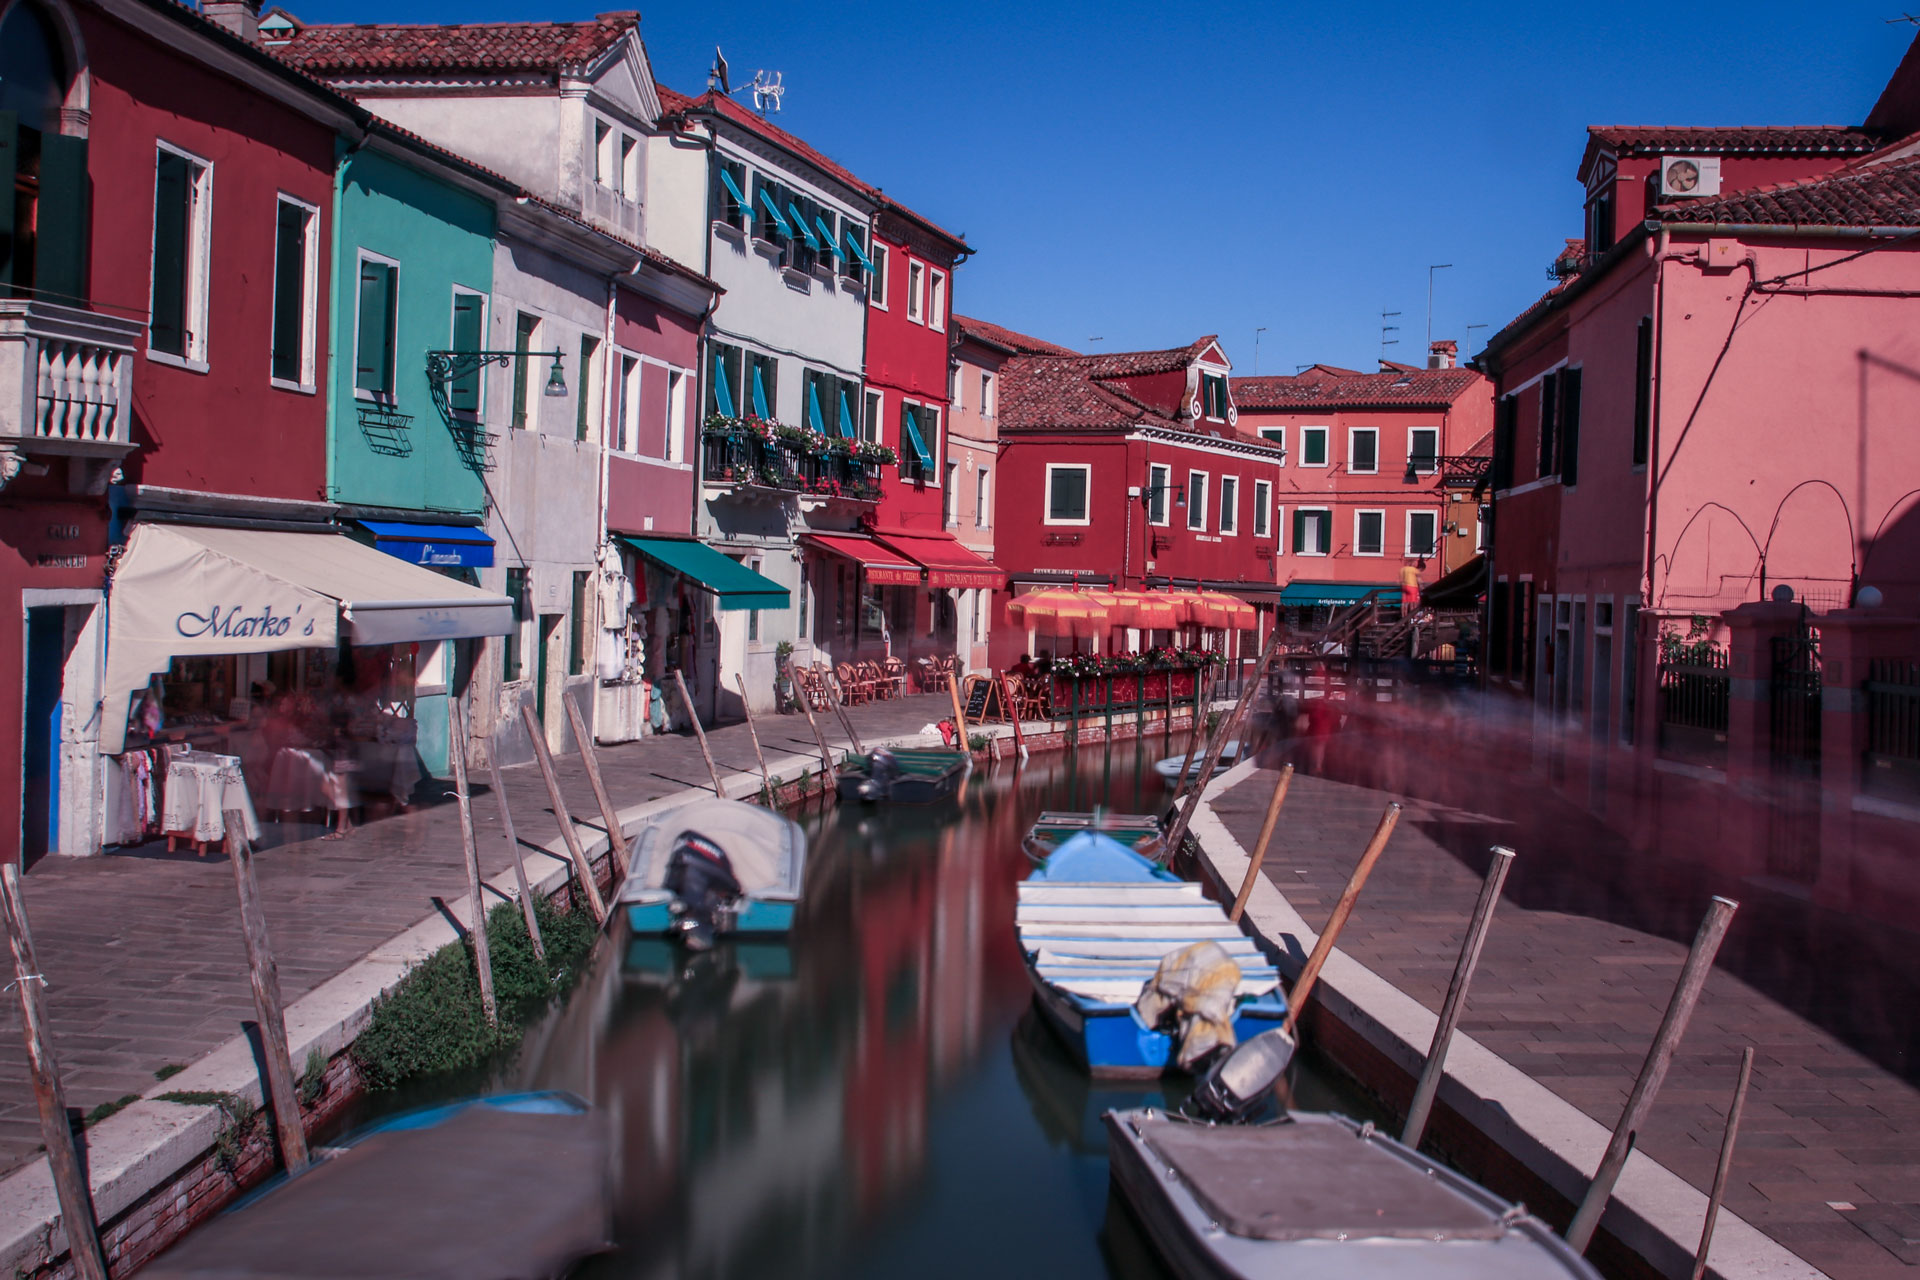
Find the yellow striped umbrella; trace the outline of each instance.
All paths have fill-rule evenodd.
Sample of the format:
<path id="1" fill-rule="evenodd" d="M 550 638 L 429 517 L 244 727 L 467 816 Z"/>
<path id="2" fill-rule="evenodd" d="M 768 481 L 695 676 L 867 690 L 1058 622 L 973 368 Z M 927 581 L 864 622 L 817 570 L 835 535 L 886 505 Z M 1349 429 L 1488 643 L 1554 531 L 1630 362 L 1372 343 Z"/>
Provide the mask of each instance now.
<path id="1" fill-rule="evenodd" d="M 1184 610 L 1178 596 L 1172 593 L 1128 590 L 1116 592 L 1116 604 L 1112 611 L 1114 624 L 1144 631 L 1175 630 L 1184 622 Z"/>
<path id="2" fill-rule="evenodd" d="M 1098 638 L 1109 628 L 1109 607 L 1091 592 L 1060 588 L 1044 588 L 1012 599 L 1006 606 L 1007 619 L 1012 625 L 1032 630 L 1037 634 L 1057 638 Z"/>

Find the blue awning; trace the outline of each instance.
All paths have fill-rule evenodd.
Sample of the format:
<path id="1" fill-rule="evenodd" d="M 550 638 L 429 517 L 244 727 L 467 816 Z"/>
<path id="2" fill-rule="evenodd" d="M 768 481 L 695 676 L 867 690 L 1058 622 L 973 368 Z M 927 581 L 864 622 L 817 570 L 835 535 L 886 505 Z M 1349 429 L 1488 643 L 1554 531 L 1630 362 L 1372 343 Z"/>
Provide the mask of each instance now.
<path id="1" fill-rule="evenodd" d="M 742 190 L 730 171 L 723 167 L 720 170 L 720 176 L 724 186 L 743 211 L 751 211 L 751 202 Z"/>
<path id="2" fill-rule="evenodd" d="M 715 595 L 720 610 L 783 609 L 789 606 L 789 590 L 730 557 L 698 541 L 668 538 L 620 535 L 622 541 L 660 565 Z"/>
<path id="3" fill-rule="evenodd" d="M 863 246 L 853 233 L 855 228 L 850 225 L 845 228 L 844 235 L 845 242 L 850 247 L 865 269 L 871 272 L 874 268 L 874 264 Z"/>
<path id="4" fill-rule="evenodd" d="M 724 358 L 717 352 L 714 356 L 714 383 L 717 412 L 724 417 L 731 418 L 736 416 L 733 400 L 727 377 Z"/>
<path id="5" fill-rule="evenodd" d="M 831 223 L 824 214 L 816 218 L 816 224 L 821 232 L 823 245 L 836 256 L 844 261 L 847 255 L 837 242 L 831 230 Z"/>
<path id="6" fill-rule="evenodd" d="M 419 524 L 384 521 L 356 521 L 358 525 L 374 536 L 374 548 L 409 563 L 434 568 L 488 568 L 494 564 L 494 539 L 478 527 Z"/>
<path id="7" fill-rule="evenodd" d="M 809 247 L 817 251 L 821 246 L 796 201 L 789 200 L 788 211 L 791 216 L 793 225 L 797 228 Z"/>
<path id="8" fill-rule="evenodd" d="M 1378 590 L 1382 593 L 1377 599 L 1381 605 L 1398 606 L 1401 602 L 1401 594 L 1398 585 L 1385 583 L 1341 583 L 1296 581 L 1288 584 L 1282 591 L 1279 603 L 1283 606 L 1303 607 L 1308 606 L 1346 606 L 1358 602 L 1370 592 Z"/>
<path id="9" fill-rule="evenodd" d="M 761 188 L 758 192 L 762 203 L 776 225 L 780 233 L 787 238 L 792 238 L 794 234 L 785 217 L 778 208 L 776 203 L 765 188 Z"/>
<path id="10" fill-rule="evenodd" d="M 827 434 L 818 394 L 818 383 L 810 383 L 807 389 L 808 399 L 808 424 L 811 429 L 823 436 Z"/>
<path id="11" fill-rule="evenodd" d="M 839 434 L 844 438 L 850 440 L 856 438 L 855 421 L 844 386 L 839 392 Z"/>
<path id="12" fill-rule="evenodd" d="M 917 414 L 912 406 L 903 406 L 903 424 L 905 428 L 908 442 L 923 469 L 930 472 L 935 465 L 918 425 Z"/>

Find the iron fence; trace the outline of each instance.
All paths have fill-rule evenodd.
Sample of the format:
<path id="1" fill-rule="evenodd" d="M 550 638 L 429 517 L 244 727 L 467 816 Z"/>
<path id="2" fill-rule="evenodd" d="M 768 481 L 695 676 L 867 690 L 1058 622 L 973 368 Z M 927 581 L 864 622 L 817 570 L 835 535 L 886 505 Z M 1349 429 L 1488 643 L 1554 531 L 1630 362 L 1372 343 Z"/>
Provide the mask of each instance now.
<path id="1" fill-rule="evenodd" d="M 1705 645 L 1688 645 L 1683 655 L 1662 658 L 1658 666 L 1660 753 L 1671 758 L 1711 763 L 1725 763 L 1731 691 L 1730 660 L 1727 650 Z"/>
<path id="2" fill-rule="evenodd" d="M 1871 790 L 1912 798 L 1920 795 L 1920 661 L 1884 658 L 1871 660 L 1864 688 L 1867 716 L 1866 783 Z"/>

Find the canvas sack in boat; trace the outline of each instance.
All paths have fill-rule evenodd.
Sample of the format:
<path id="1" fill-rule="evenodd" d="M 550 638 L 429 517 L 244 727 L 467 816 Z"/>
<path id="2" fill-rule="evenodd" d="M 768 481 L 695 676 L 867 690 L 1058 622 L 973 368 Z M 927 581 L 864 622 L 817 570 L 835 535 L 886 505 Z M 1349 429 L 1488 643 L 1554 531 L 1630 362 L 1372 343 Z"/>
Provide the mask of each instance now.
<path id="1" fill-rule="evenodd" d="M 1187 1070 L 1218 1047 L 1232 1048 L 1237 1042 L 1233 1024 L 1241 973 L 1238 965 L 1218 942 L 1206 939 L 1165 955 L 1134 1006 L 1145 1025 L 1158 1028 L 1165 1019 L 1177 1019 L 1179 1030 L 1177 1063 Z"/>

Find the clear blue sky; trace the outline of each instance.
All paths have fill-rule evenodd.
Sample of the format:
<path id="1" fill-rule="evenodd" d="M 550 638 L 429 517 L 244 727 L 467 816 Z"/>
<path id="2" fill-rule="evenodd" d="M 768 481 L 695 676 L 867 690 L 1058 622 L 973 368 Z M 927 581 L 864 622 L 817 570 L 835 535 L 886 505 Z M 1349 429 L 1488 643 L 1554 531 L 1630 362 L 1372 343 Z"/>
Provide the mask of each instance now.
<path id="1" fill-rule="evenodd" d="M 1473 350 L 1546 288 L 1545 270 L 1566 237 L 1580 235 L 1581 193 L 1574 176 L 1589 124 L 1858 124 L 1916 33 L 1886 22 L 1912 0 L 1578 6 L 1475 4 L 1058 5 L 1019 3 L 846 5 L 733 0 L 643 9 L 642 29 L 657 78 L 682 92 L 700 92 L 717 42 L 741 85 L 760 67 L 783 71 L 788 94 L 778 122 L 978 248 L 954 284 L 957 309 L 1084 350 L 1172 346 L 1217 331 L 1239 372 L 1253 372 L 1255 327 L 1261 326 L 1260 372 L 1285 372 L 1315 360 L 1369 368 L 1380 353 L 1381 310 L 1401 311 L 1392 358 L 1423 358 L 1429 264 L 1453 263 L 1436 278 L 1433 331 Z M 592 5 L 543 6 L 531 0 L 290 0 L 306 21 L 483 21 L 588 17 Z"/>

